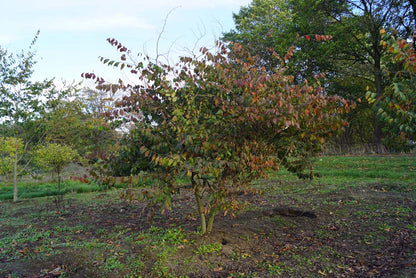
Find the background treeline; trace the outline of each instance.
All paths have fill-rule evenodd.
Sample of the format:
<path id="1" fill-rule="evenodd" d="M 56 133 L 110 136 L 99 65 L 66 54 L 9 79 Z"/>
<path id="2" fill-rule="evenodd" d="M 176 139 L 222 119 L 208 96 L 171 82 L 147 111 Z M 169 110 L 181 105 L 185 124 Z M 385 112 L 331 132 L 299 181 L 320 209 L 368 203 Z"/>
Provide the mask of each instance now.
<path id="1" fill-rule="evenodd" d="M 416 1 L 399 0 L 361 1 L 348 0 L 334 1 L 310 0 L 301 1 L 281 0 L 255 0 L 247 7 L 241 8 L 240 12 L 234 15 L 235 29 L 224 34 L 223 39 L 247 45 L 251 52 L 261 56 L 265 66 L 271 69 L 275 67 L 266 48 L 273 48 L 282 54 L 294 41 L 297 36 L 304 36 L 309 39 L 295 41 L 297 50 L 289 64 L 289 73 L 296 75 L 299 82 L 325 72 L 325 77 L 322 81 L 328 94 L 335 94 L 356 102 L 357 108 L 344 118 L 349 124 L 340 135 L 335 138 L 334 142 L 344 145 L 350 145 L 359 143 L 374 144 L 384 143 L 389 151 L 407 151 L 410 146 L 402 141 L 415 139 L 410 135 L 404 136 L 399 125 L 393 126 L 386 124 L 378 112 L 381 99 L 388 94 L 397 82 L 398 73 L 401 72 L 400 77 L 404 79 L 410 78 L 408 69 L 403 70 L 403 65 L 394 58 L 389 48 L 382 44 L 386 34 L 379 33 L 381 30 L 407 40 L 412 48 L 416 46 L 414 34 L 416 18 Z M 315 39 L 316 34 L 332 35 L 332 40 L 323 43 Z M 375 104 L 365 98 L 368 91 L 375 92 Z M 413 103 L 410 97 L 407 101 L 410 110 L 415 110 L 413 92 Z"/>

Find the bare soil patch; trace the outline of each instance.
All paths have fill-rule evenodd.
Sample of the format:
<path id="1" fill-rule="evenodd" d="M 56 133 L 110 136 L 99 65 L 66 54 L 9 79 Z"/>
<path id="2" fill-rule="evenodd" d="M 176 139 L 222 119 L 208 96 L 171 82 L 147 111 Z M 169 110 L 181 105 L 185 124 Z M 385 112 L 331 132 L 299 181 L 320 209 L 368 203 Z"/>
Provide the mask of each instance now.
<path id="1" fill-rule="evenodd" d="M 415 193 L 411 190 L 400 191 L 396 185 L 376 184 L 338 190 L 324 190 L 299 183 L 306 190 L 296 193 L 275 189 L 283 187 L 280 181 L 266 180 L 259 183 L 265 193 L 259 196 L 240 195 L 242 201 L 247 202 L 247 210 L 238 213 L 236 217 L 218 215 L 212 234 L 202 235 L 197 233 L 199 223 L 193 208 L 194 204 L 191 192 L 184 191 L 173 199 L 173 210 L 160 215 L 160 207 L 153 208 L 142 202 L 125 203 L 118 198 L 119 191 L 66 196 L 63 210 L 56 211 L 51 199 L 46 198 L 29 200 L 14 204 L 5 201 L 0 204 L 0 234 L 2 238 L 0 249 L 0 277 L 7 277 L 416 277 L 416 204 Z"/>

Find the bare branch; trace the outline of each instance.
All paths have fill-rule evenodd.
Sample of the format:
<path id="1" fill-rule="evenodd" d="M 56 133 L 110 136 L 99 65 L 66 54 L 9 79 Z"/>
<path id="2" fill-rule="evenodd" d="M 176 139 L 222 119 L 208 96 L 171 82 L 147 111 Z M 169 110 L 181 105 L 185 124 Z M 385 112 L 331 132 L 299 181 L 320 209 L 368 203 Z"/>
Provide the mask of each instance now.
<path id="1" fill-rule="evenodd" d="M 180 6 L 178 6 L 171 9 L 166 16 L 164 20 L 164 25 L 163 23 L 162 29 L 158 36 L 156 43 L 156 56 L 155 61 L 157 65 L 158 61 L 159 56 L 162 56 L 159 53 L 159 44 L 162 36 L 165 30 L 167 23 L 169 17 L 172 12 L 178 8 L 182 7 Z"/>

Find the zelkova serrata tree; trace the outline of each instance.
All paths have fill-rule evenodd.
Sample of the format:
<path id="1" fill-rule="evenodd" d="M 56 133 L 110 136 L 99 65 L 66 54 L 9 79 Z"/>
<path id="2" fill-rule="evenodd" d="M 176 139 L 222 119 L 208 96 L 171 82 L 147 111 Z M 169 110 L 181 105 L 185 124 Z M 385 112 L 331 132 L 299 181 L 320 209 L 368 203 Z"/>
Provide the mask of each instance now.
<path id="1" fill-rule="evenodd" d="M 320 151 L 327 137 L 342 127 L 339 115 L 349 109 L 348 102 L 336 96 L 327 96 L 318 82 L 295 85 L 292 76 L 284 75 L 285 63 L 293 53 L 294 48 L 290 49 L 285 57 L 281 58 L 271 50 L 273 57 L 281 63 L 272 73 L 263 67 L 259 58 L 251 55 L 239 44 L 232 44 L 228 47 L 221 42 L 217 42 L 217 52 L 212 53 L 203 47 L 201 58 L 183 57 L 175 67 L 153 62 L 148 57 L 138 64 L 128 63 L 126 58 L 130 53 L 125 46 L 113 39 L 108 39 L 122 54 L 119 62 L 102 59 L 106 63 L 128 69 L 140 78 L 139 84 L 108 84 L 93 74 L 82 74 L 87 78 L 95 79 L 100 89 L 112 89 L 116 87 L 127 92 L 111 115 L 127 121 L 132 120 L 136 123 L 129 136 L 136 136 L 142 157 L 149 162 L 148 172 L 164 196 L 165 204 L 170 204 L 170 197 L 180 189 L 176 178 L 187 176 L 191 184 L 201 222 L 201 233 L 211 232 L 216 214 L 221 211 L 227 213 L 239 208 L 235 193 L 252 190 L 251 181 L 265 176 L 267 170 L 276 170 L 283 166 L 303 177 L 313 178 L 313 170 L 310 164 L 310 158 Z"/>

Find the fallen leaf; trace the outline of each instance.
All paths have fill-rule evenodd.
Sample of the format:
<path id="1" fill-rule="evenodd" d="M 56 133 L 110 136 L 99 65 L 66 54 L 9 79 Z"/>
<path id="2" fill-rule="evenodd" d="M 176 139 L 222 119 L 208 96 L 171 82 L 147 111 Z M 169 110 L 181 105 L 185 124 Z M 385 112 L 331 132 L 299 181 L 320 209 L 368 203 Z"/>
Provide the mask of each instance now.
<path id="1" fill-rule="evenodd" d="M 327 276 L 327 274 L 319 270 L 318 271 L 318 272 L 320 275 Z"/>

